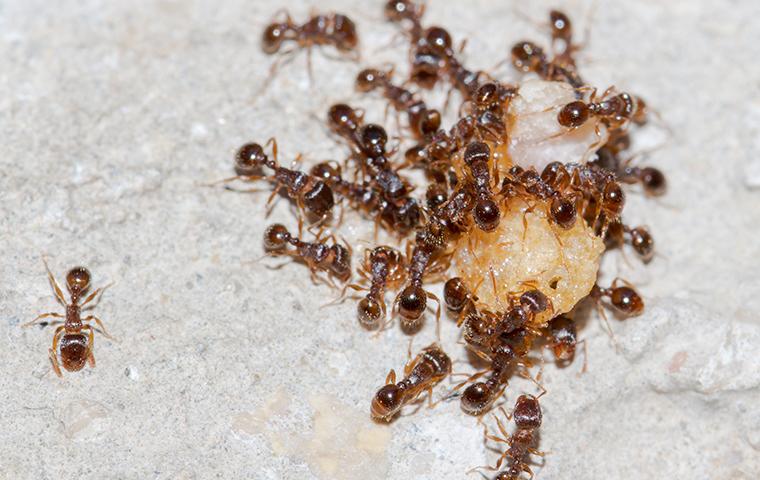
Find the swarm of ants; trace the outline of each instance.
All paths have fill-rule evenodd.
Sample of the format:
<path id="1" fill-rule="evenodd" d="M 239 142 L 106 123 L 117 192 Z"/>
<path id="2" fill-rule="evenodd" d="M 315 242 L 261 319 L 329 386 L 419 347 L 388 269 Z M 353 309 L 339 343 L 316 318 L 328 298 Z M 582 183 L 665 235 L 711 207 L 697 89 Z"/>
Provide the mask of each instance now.
<path id="1" fill-rule="evenodd" d="M 570 88 L 572 98 L 551 111 L 561 138 L 593 122 L 596 138 L 584 158 L 558 159 L 542 167 L 515 164 L 509 155 L 515 119 L 510 106 L 521 94 L 521 84 L 502 83 L 487 72 L 465 68 L 449 32 L 440 26 L 423 26 L 424 7 L 409 0 L 389 0 L 384 9 L 386 19 L 399 27 L 409 42 L 410 76 L 404 83 L 393 79 L 393 70 L 363 68 L 356 77 L 357 92 L 377 92 L 405 119 L 414 144 L 401 155 L 388 145 L 389 136 L 384 126 L 364 121 L 362 110 L 345 104 L 331 105 L 325 117 L 330 130 L 352 149 L 346 162 L 322 162 L 307 170 L 281 166 L 276 142 L 243 144 L 235 156 L 236 175 L 223 183 L 267 181 L 274 185 L 270 201 L 280 192 L 292 200 L 299 214 L 298 233 L 276 223 L 266 229 L 263 245 L 268 254 L 291 256 L 305 264 L 315 282 L 325 282 L 346 294 L 349 290 L 362 293 L 357 305 L 357 321 L 365 330 L 383 331 L 397 318 L 403 331 L 412 334 L 422 328 L 430 300 L 437 304 L 436 321 L 443 305 L 456 317 L 465 346 L 489 365 L 452 389 L 446 399 L 459 398 L 463 412 L 480 418 L 495 407 L 515 372 L 533 380 L 543 393 L 520 395 L 511 414 L 498 407 L 517 429 L 512 432 L 496 417 L 497 436 L 485 429 L 485 439 L 506 445 L 494 468 L 498 480 L 532 477 L 531 455 L 543 455 L 536 449 L 542 416 L 539 398 L 546 392 L 528 370 L 536 364 L 529 354 L 540 345 L 548 346 L 559 363 L 573 360 L 578 343 L 573 308 L 585 297 L 591 298 L 600 309 L 604 300 L 622 316 L 637 316 L 645 309 L 643 299 L 631 285 L 619 279 L 606 288 L 595 283 L 601 251 L 627 242 L 645 263 L 654 254 L 654 241 L 646 228 L 627 226 L 622 219 L 625 202 L 624 185 L 637 183 L 648 196 L 661 196 L 666 190 L 665 176 L 657 168 L 634 166 L 625 157 L 632 129 L 647 122 L 651 111 L 640 97 L 610 87 L 600 95 L 580 76 L 575 55 L 580 50 L 569 17 L 560 11 L 550 11 L 551 53 L 531 41 L 519 41 L 511 49 L 511 63 L 519 72 Z M 581 260 L 593 263 L 589 282 L 555 276 L 547 280 L 528 277 L 507 283 L 496 244 L 518 242 L 523 250 L 534 248 L 528 238 L 529 225 L 551 235 L 557 258 L 563 258 L 564 276 L 578 275 L 564 255 L 582 237 L 601 249 Z M 371 400 L 371 417 L 389 422 L 408 404 L 419 402 L 426 395 L 432 407 L 433 389 L 452 373 L 452 360 L 436 342 L 408 361 L 400 381 L 393 370 Z M 324 45 L 357 59 L 358 35 L 354 24 L 345 14 L 316 14 L 300 26 L 288 16 L 266 27 L 262 41 L 265 53 L 280 55 L 271 72 L 292 51 Z M 379 245 L 362 252 L 357 271 L 360 281 L 351 283 L 353 248 L 334 233 L 343 218 L 335 212 L 338 207 L 355 209 L 378 229 L 384 229 L 398 239 L 398 245 Z M 446 82 L 461 98 L 460 117 L 448 128 L 443 128 L 441 110 L 428 106 L 420 92 Z M 458 261 L 465 249 L 482 263 L 474 270 Z M 445 281 L 442 300 L 425 288 L 425 283 Z M 427 182 L 421 186 L 404 171 L 422 169 Z M 581 294 L 563 292 L 560 282 L 581 284 Z M 314 238 L 305 239 L 304 220 Z M 397 292 L 390 307 L 385 295 Z M 521 224 L 521 233 L 510 226 Z"/>

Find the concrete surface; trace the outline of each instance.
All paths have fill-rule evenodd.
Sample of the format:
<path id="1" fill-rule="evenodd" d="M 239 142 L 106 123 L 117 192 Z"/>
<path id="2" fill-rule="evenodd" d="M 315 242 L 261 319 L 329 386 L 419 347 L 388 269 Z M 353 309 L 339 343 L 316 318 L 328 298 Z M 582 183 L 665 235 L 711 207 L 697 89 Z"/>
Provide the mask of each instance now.
<path id="1" fill-rule="evenodd" d="M 484 447 L 481 427 L 452 401 L 381 427 L 368 420 L 369 399 L 390 369 L 404 366 L 408 339 L 395 327 L 376 340 L 356 325 L 353 303 L 322 308 L 336 293 L 311 284 L 303 266 L 260 259 L 266 193 L 243 195 L 201 185 L 230 174 L 232 153 L 242 142 L 277 136 L 284 161 L 303 151 L 308 161 L 344 157 L 346 149 L 329 138 L 320 120 L 330 103 L 347 100 L 367 108 L 369 119 L 382 120 L 382 101 L 352 93 L 357 65 L 314 52 L 314 83 L 309 86 L 304 53 L 282 68 L 265 94 L 259 92 L 272 60 L 259 50 L 259 34 L 281 1 L 0 1 L 0 169 L 0 280 L 0 478 L 17 479 L 240 479 L 405 479 L 462 478 L 469 468 L 493 462 L 498 455 Z M 664 140 L 666 144 L 645 159 L 668 173 L 670 193 L 658 201 L 629 193 L 628 222 L 649 225 L 657 240 L 658 256 L 648 267 L 614 253 L 605 259 L 605 281 L 619 274 L 639 286 L 648 303 L 645 315 L 628 321 L 611 320 L 621 351 L 617 353 L 593 313 L 580 334 L 588 343 L 589 372 L 578 377 L 582 356 L 564 370 L 547 363 L 541 448 L 549 452 L 537 479 L 588 478 L 751 479 L 760 477 L 760 276 L 758 158 L 760 154 L 759 3 L 751 1 L 715 2 L 598 1 L 581 65 L 586 78 L 602 88 L 612 84 L 641 94 L 673 130 L 672 137 L 653 126 L 641 135 L 640 150 Z M 96 286 L 115 281 L 96 310 L 118 342 L 96 337 L 97 367 L 57 379 L 46 358 L 53 328 L 20 328 L 21 323 L 57 307 L 44 274 L 40 254 L 47 253 L 59 279 L 76 263 L 90 267 Z M 490 68 L 505 56 L 512 43 L 525 37 L 546 43 L 546 32 L 515 14 L 515 10 L 541 20 L 550 7 L 562 7 L 582 30 L 591 4 L 584 2 L 449 2 L 430 0 L 426 19 L 447 26 L 457 40 L 467 37 L 466 62 L 477 68 Z M 382 21 L 381 2 L 320 1 L 319 9 L 344 11 L 356 20 L 362 36 L 365 64 L 406 63 L 403 44 L 387 47 L 397 29 Z M 443 320 L 444 345 L 456 359 L 465 359 L 451 321 Z M 269 219 L 296 225 L 286 202 L 280 201 Z M 430 320 L 413 345 L 419 349 L 435 338 Z M 301 21 L 310 10 L 307 3 L 287 2 L 292 15 Z M 508 390 L 508 405 L 531 385 L 516 383 Z M 370 239 L 365 226 L 354 225 L 345 234 Z M 454 370 L 472 371 L 461 361 Z M 517 77 L 506 67 L 503 78 Z"/>

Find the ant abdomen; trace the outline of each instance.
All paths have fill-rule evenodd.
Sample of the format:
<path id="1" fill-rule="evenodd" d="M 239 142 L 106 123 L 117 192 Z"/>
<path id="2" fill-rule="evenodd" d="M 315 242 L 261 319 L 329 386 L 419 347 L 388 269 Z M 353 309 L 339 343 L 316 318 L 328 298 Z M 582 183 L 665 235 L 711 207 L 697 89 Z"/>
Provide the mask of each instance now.
<path id="1" fill-rule="evenodd" d="M 302 201 L 307 210 L 320 218 L 330 212 L 335 204 L 334 196 L 332 190 L 327 184 L 320 180 L 313 182 L 312 188 L 303 194 Z"/>
<path id="2" fill-rule="evenodd" d="M 400 410 L 402 403 L 403 391 L 395 384 L 389 384 L 382 387 L 374 396 L 371 405 L 371 414 L 373 418 L 384 419 L 390 419 Z"/>
<path id="3" fill-rule="evenodd" d="M 644 302 L 638 293 L 632 288 L 625 286 L 621 286 L 612 289 L 610 296 L 610 301 L 614 307 L 624 314 L 635 316 L 643 312 L 644 306 Z"/>
<path id="4" fill-rule="evenodd" d="M 470 415 L 477 416 L 486 411 L 492 402 L 495 393 L 492 387 L 485 382 L 477 382 L 468 386 L 462 394 L 461 403 L 461 407 L 464 412 Z"/>
<path id="5" fill-rule="evenodd" d="M 422 287 L 415 285 L 409 285 L 400 292 L 397 298 L 397 304 L 399 313 L 402 317 L 402 327 L 404 330 L 415 331 L 421 326 L 421 318 L 426 308 L 427 293 Z"/>
<path id="6" fill-rule="evenodd" d="M 87 336 L 83 334 L 64 334 L 61 339 L 60 346 L 61 359 L 63 367 L 67 370 L 72 372 L 81 370 L 84 366 L 88 358 L 88 345 Z"/>

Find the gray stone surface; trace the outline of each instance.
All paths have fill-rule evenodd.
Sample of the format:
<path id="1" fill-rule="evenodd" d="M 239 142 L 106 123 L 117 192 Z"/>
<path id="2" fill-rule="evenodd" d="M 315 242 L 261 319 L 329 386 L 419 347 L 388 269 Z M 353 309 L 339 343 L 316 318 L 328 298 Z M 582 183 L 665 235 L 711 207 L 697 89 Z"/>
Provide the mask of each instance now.
<path id="1" fill-rule="evenodd" d="M 0 279 L 0 479 L 390 478 L 399 479 L 461 478 L 469 468 L 495 461 L 497 454 L 484 448 L 481 427 L 453 401 L 379 427 L 368 419 L 369 398 L 391 368 L 405 363 L 408 339 L 394 327 L 377 339 L 357 327 L 352 303 L 322 308 L 336 293 L 311 284 L 303 266 L 260 259 L 266 193 L 243 195 L 201 185 L 229 174 L 232 153 L 243 141 L 278 136 L 282 160 L 304 151 L 308 161 L 343 157 L 346 149 L 329 139 L 319 119 L 331 103 L 345 99 L 367 108 L 369 119 L 382 120 L 382 101 L 353 94 L 354 64 L 314 53 L 314 82 L 310 87 L 302 53 L 282 69 L 265 95 L 259 92 L 272 60 L 259 51 L 259 32 L 281 3 L 257 1 L 0 1 L 0 149 Z M 610 320 L 620 348 L 618 353 L 592 313 L 580 336 L 587 340 L 589 371 L 578 377 L 582 356 L 564 370 L 547 363 L 541 448 L 549 452 L 537 478 L 660 478 L 751 479 L 760 477 L 760 321 L 757 162 L 760 146 L 760 67 L 756 61 L 760 4 L 748 0 L 722 3 L 683 1 L 598 2 L 582 66 L 586 78 L 603 88 L 610 84 L 642 94 L 672 128 L 672 137 L 652 126 L 634 149 L 666 142 L 645 160 L 663 167 L 671 184 L 668 196 L 655 201 L 631 192 L 626 216 L 630 224 L 648 224 L 657 238 L 659 256 L 647 266 L 613 253 L 604 260 L 605 281 L 619 275 L 637 283 L 647 300 L 646 314 L 628 321 Z M 47 253 L 59 279 L 73 264 L 87 264 L 97 285 L 115 281 L 96 310 L 118 341 L 96 338 L 97 368 L 56 378 L 46 356 L 53 329 L 21 329 L 20 324 L 56 306 L 44 275 L 40 254 Z M 546 33 L 515 14 L 510 2 L 428 2 L 427 21 L 447 25 L 457 40 L 467 36 L 467 63 L 488 69 L 504 57 L 511 43 L 525 37 L 545 42 Z M 397 30 L 382 21 L 380 1 L 335 1 L 320 2 L 320 9 L 344 11 L 356 19 L 362 35 L 365 63 L 406 62 L 403 46 L 385 47 Z M 537 1 L 518 8 L 535 19 L 559 4 L 583 27 L 589 3 Z M 465 356 L 451 321 L 443 319 L 444 346 L 459 360 Z M 269 218 L 296 225 L 287 204 L 280 201 Z M 372 239 L 367 229 L 352 218 L 346 236 Z M 431 321 L 414 341 L 417 349 L 435 338 Z M 532 385 L 516 382 L 508 389 L 507 404 Z M 287 5 L 296 19 L 304 19 L 308 4 Z M 472 371 L 467 363 L 456 363 L 455 371 Z"/>

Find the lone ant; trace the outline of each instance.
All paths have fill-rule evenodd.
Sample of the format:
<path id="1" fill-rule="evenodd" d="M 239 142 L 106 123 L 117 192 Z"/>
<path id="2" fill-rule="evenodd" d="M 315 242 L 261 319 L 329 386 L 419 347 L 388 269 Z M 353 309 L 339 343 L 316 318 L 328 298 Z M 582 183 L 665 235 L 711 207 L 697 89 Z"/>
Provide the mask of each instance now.
<path id="1" fill-rule="evenodd" d="M 238 180 L 249 182 L 265 178 L 274 182 L 275 187 L 266 204 L 271 203 L 277 193 L 284 187 L 289 198 L 295 200 L 299 209 L 306 211 L 314 217 L 324 220 L 330 213 L 335 203 L 332 189 L 322 180 L 304 172 L 279 166 L 277 159 L 278 146 L 275 138 L 270 138 L 266 145 L 272 145 L 273 160 L 264 153 L 263 147 L 257 143 L 248 143 L 239 148 L 235 156 L 235 168 L 237 176 L 224 179 L 216 183 L 228 183 Z M 261 175 L 261 169 L 265 166 L 273 171 L 272 178 Z"/>
<path id="2" fill-rule="evenodd" d="M 302 25 L 296 24 L 285 10 L 280 11 L 285 14 L 285 21 L 273 21 L 264 31 L 262 35 L 262 48 L 264 52 L 271 55 L 279 52 L 284 42 L 291 41 L 297 45 L 282 53 L 279 61 L 273 64 L 270 70 L 270 79 L 274 74 L 280 62 L 290 54 L 295 52 L 299 48 L 306 48 L 308 71 L 311 78 L 311 50 L 313 46 L 319 46 L 332 45 L 342 54 L 353 60 L 358 60 L 358 53 L 356 49 L 358 42 L 358 36 L 355 24 L 348 16 L 339 13 L 315 14 Z M 353 56 L 348 55 L 355 52 Z"/>
<path id="3" fill-rule="evenodd" d="M 432 395 L 433 387 L 451 373 L 452 362 L 446 353 L 435 343 L 426 348 L 404 367 L 404 378 L 396 384 L 396 372 L 392 369 L 386 379 L 386 385 L 380 388 L 375 395 L 371 404 L 371 414 L 373 418 L 389 422 L 400 411 L 402 407 L 416 400 L 423 391 L 428 393 L 429 406 L 433 408 Z"/>
<path id="4" fill-rule="evenodd" d="M 498 417 L 494 416 L 500 433 L 502 437 L 489 434 L 488 427 L 484 424 L 484 435 L 486 439 L 501 443 L 506 443 L 508 447 L 499 458 L 495 467 L 476 467 L 491 470 L 499 470 L 503 462 L 507 459 L 507 468 L 496 475 L 495 480 L 518 480 L 523 472 L 527 472 L 532 479 L 533 473 L 528 464 L 528 458 L 529 454 L 544 456 L 544 452 L 537 451 L 534 447 L 538 440 L 538 431 L 542 422 L 542 411 L 538 400 L 545 392 L 536 397 L 527 394 L 519 396 L 511 415 L 502 409 L 502 413 L 510 420 L 514 419 L 517 430 L 510 436 L 505 426 Z"/>
<path id="5" fill-rule="evenodd" d="M 42 313 L 33 320 L 24 324 L 23 327 L 28 327 L 45 318 L 54 318 L 65 319 L 62 326 L 57 327 L 53 336 L 52 346 L 49 350 L 49 357 L 55 372 L 61 378 L 62 374 L 59 364 L 59 357 L 64 369 L 71 372 L 80 371 L 87 361 L 91 368 L 95 368 L 95 359 L 93 354 L 94 344 L 94 328 L 86 322 L 94 321 L 104 336 L 113 339 L 106 331 L 100 319 L 93 315 L 81 318 L 81 312 L 94 306 L 86 307 L 88 303 L 100 295 L 108 286 L 96 289 L 80 303 L 81 298 L 87 294 L 90 286 L 91 274 L 85 267 L 77 267 L 70 269 L 66 276 L 66 285 L 70 295 L 70 302 L 67 303 L 60 287 L 49 268 L 46 260 L 43 259 L 49 281 L 57 299 L 66 309 L 65 316 L 55 312 Z M 53 321 L 48 324 L 62 323 L 60 321 Z M 83 331 L 89 332 L 86 336 Z"/>
<path id="6" fill-rule="evenodd" d="M 274 224 L 267 228 L 264 234 L 264 246 L 267 252 L 276 255 L 288 255 L 302 260 L 309 268 L 313 279 L 318 280 L 315 271 L 319 270 L 328 272 L 328 275 L 333 276 L 343 282 L 347 281 L 351 274 L 351 247 L 341 245 L 334 241 L 331 246 L 321 240 L 321 231 L 314 242 L 304 241 L 290 233 L 284 225 Z M 288 244 L 295 247 L 295 251 L 287 251 Z M 333 286 L 330 281 L 326 282 Z"/>

